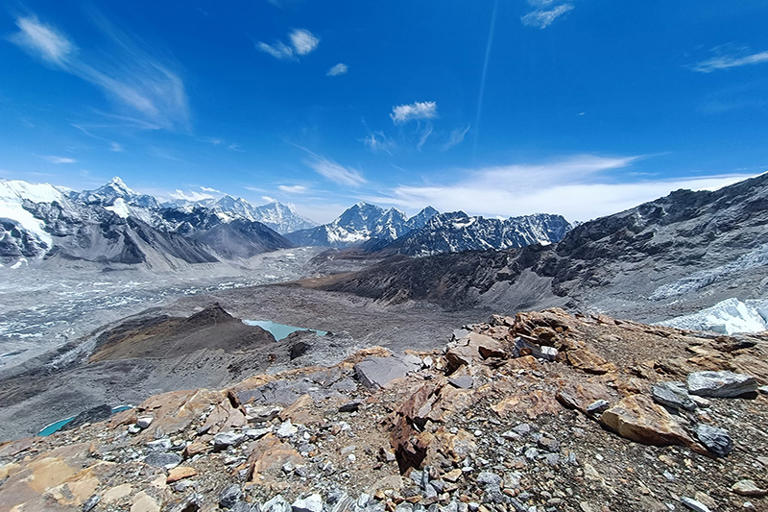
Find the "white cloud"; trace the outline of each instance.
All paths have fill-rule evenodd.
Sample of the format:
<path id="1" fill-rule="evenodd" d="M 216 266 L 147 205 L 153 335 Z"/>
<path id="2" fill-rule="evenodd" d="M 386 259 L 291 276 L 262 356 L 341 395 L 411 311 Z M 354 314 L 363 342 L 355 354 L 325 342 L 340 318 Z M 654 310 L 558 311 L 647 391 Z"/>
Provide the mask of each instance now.
<path id="1" fill-rule="evenodd" d="M 288 45 L 280 40 L 270 44 L 260 41 L 256 43 L 256 48 L 278 59 L 296 59 L 296 57 L 306 55 L 315 50 L 319 43 L 319 39 L 306 29 L 295 29 L 289 33 L 288 37 L 290 41 Z"/>
<path id="2" fill-rule="evenodd" d="M 261 42 L 256 42 L 256 48 L 278 59 L 289 59 L 294 58 L 294 53 L 293 48 L 279 41 L 272 44 Z"/>
<path id="3" fill-rule="evenodd" d="M 608 171 L 624 168 L 636 161 L 636 157 L 607 158 L 589 155 L 580 155 L 546 164 L 529 164 L 492 167 L 466 171 L 465 178 L 453 183 L 430 186 L 399 186 L 380 196 L 365 198 L 370 201 L 394 205 L 413 210 L 430 204 L 442 211 L 464 210 L 473 214 L 513 216 L 542 212 L 562 214 L 570 220 L 585 220 L 618 212 L 664 195 L 679 188 L 687 188 L 697 190 L 718 188 L 750 177 L 743 174 L 734 175 L 697 176 L 618 183 L 612 181 L 603 174 Z"/>
<path id="4" fill-rule="evenodd" d="M 768 62 L 768 51 L 757 52 L 753 52 L 747 48 L 736 48 L 729 45 L 714 48 L 713 50 L 717 55 L 698 63 L 691 68 L 695 71 L 705 73 L 710 73 L 714 71 Z"/>
<path id="5" fill-rule="evenodd" d="M 264 195 L 260 198 L 264 201 L 268 203 L 272 203 L 277 202 L 277 200 L 270 196 Z"/>
<path id="6" fill-rule="evenodd" d="M 358 187 L 367 181 L 359 171 L 353 168 L 345 167 L 333 161 L 320 157 L 307 161 L 306 164 L 316 172 L 326 178 L 338 184 L 347 186 Z"/>
<path id="7" fill-rule="evenodd" d="M 338 63 L 331 67 L 326 74 L 328 76 L 337 76 L 345 74 L 348 72 L 348 66 L 343 63 Z"/>
<path id="8" fill-rule="evenodd" d="M 180 189 L 176 189 L 174 192 L 169 194 L 170 198 L 178 200 L 194 202 L 203 200 L 208 199 L 212 199 L 215 197 L 213 195 L 206 193 L 194 191 L 184 191 Z"/>
<path id="9" fill-rule="evenodd" d="M 42 157 L 49 162 L 55 164 L 72 164 L 77 162 L 77 160 L 73 158 L 51 155 L 47 155 Z"/>
<path id="10" fill-rule="evenodd" d="M 461 128 L 457 128 L 451 131 L 448 140 L 442 145 L 443 152 L 461 143 L 470 129 L 470 125 L 465 126 L 467 127 Z"/>
<path id="11" fill-rule="evenodd" d="M 219 190 L 211 187 L 201 186 L 200 189 L 201 190 L 208 193 L 215 194 L 222 194 L 224 193 Z"/>
<path id="12" fill-rule="evenodd" d="M 307 186 L 299 185 L 278 185 L 278 189 L 284 192 L 292 194 L 302 194 L 308 191 Z"/>
<path id="13" fill-rule="evenodd" d="M 121 144 L 113 141 L 111 142 L 110 143 L 110 151 L 115 152 L 123 152 L 125 147 Z"/>
<path id="14" fill-rule="evenodd" d="M 574 9 L 574 5 L 566 3 L 566 4 L 557 5 L 551 9 L 540 8 L 528 13 L 520 18 L 523 25 L 544 29 L 550 25 L 559 17 Z M 539 2 L 536 4 L 544 7 L 552 4 L 554 2 Z"/>
<path id="15" fill-rule="evenodd" d="M 395 148 L 395 142 L 380 131 L 369 133 L 362 141 L 373 153 L 381 152 L 391 154 L 391 150 Z"/>
<path id="16" fill-rule="evenodd" d="M 420 151 L 433 131 L 433 128 L 430 123 L 424 130 L 419 137 L 419 139 L 417 143 L 417 149 Z"/>
<path id="17" fill-rule="evenodd" d="M 297 54 L 301 55 L 305 55 L 315 50 L 319 43 L 319 39 L 306 29 L 294 29 L 289 36 L 290 40 Z"/>
<path id="18" fill-rule="evenodd" d="M 19 32 L 11 35 L 8 39 L 26 50 L 30 53 L 58 66 L 64 66 L 72 54 L 77 50 L 68 38 L 49 25 L 39 22 L 35 16 L 17 18 L 16 22 Z"/>
<path id="19" fill-rule="evenodd" d="M 293 145 L 309 155 L 310 159 L 306 160 L 304 163 L 316 172 L 327 179 L 341 185 L 357 187 L 367 182 L 362 173 L 353 168 L 343 166 L 312 151 L 305 147 L 295 144 Z"/>
<path id="20" fill-rule="evenodd" d="M 393 106 L 390 116 L 395 124 L 401 124 L 412 120 L 427 119 L 431 119 L 437 117 L 437 105 L 435 101 L 425 101 L 423 102 L 416 102 L 408 104 Z"/>
<path id="21" fill-rule="evenodd" d="M 99 16 L 95 17 L 95 22 L 105 39 L 92 47 L 99 47 L 100 53 L 93 52 L 87 55 L 76 51 L 76 46 L 66 35 L 49 25 L 42 23 L 35 16 L 18 17 L 16 21 L 19 31 L 10 36 L 10 40 L 33 55 L 61 70 L 76 76 L 100 88 L 106 96 L 124 109 L 140 116 L 148 128 L 188 128 L 190 114 L 183 80 L 169 69 L 168 65 L 155 58 L 130 37 Z"/>

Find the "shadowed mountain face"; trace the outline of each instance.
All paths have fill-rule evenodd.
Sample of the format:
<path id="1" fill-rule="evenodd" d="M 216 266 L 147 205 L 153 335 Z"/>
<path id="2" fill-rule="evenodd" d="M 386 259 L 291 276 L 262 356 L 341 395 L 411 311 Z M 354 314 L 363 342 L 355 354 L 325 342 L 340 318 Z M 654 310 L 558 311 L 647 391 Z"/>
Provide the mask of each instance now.
<path id="1" fill-rule="evenodd" d="M 90 363 L 108 360 L 142 358 L 174 358 L 193 353 L 200 350 L 210 351 L 219 349 L 228 352 L 251 349 L 275 343 L 275 339 L 270 333 L 257 326 L 249 326 L 229 314 L 217 303 L 187 318 L 160 316 L 127 321 L 99 336 L 96 343 L 96 347 L 89 359 Z"/>
<path id="2" fill-rule="evenodd" d="M 399 259 L 384 262 L 358 273 L 335 278 L 318 285 L 324 289 L 349 292 L 390 301 L 425 299 L 450 307 L 473 305 L 503 307 L 510 310 L 558 304 L 578 308 L 589 308 L 653 319 L 698 309 L 728 297 L 755 298 L 767 292 L 768 282 L 768 178 L 767 174 L 712 192 L 676 191 L 667 196 L 629 210 L 583 224 L 570 231 L 559 244 L 545 247 L 536 245 L 516 250 L 440 255 L 415 260 Z"/>

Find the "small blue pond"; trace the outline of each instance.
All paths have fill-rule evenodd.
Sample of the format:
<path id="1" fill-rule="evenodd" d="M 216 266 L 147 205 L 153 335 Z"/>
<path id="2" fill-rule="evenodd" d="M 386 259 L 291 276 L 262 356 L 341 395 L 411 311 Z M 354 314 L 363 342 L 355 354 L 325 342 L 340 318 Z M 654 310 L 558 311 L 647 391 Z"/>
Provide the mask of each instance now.
<path id="1" fill-rule="evenodd" d="M 47 436 L 53 434 L 61 429 L 75 418 L 74 416 L 52 423 L 43 428 L 38 434 L 40 436 Z M 112 408 L 112 414 L 127 410 L 132 408 L 132 406 L 126 405 L 116 407 Z"/>
<path id="2" fill-rule="evenodd" d="M 279 341 L 285 338 L 291 334 L 298 331 L 310 331 L 322 336 L 326 335 L 327 331 L 299 327 L 282 324 L 270 321 L 252 320 L 242 320 L 247 325 L 258 326 L 266 330 L 272 334 L 277 341 Z"/>

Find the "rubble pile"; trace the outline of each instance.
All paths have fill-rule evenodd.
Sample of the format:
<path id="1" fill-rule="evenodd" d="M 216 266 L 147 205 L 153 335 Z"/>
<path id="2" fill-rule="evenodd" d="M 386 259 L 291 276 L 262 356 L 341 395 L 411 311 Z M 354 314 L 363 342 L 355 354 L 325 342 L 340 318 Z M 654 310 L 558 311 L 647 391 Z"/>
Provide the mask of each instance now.
<path id="1" fill-rule="evenodd" d="M 720 336 L 616 320 L 602 316 L 576 316 L 556 309 L 492 317 L 488 323 L 458 328 L 443 351 L 393 354 L 379 347 L 369 348 L 330 368 L 308 367 L 272 375 L 256 375 L 226 390 L 190 390 L 160 394 L 103 422 L 89 423 L 46 437 L 21 439 L 0 445 L 0 512 L 79 510 L 85 511 L 182 512 L 227 510 L 238 512 L 390 512 L 699 511 L 768 510 L 768 397 L 768 353 L 766 336 Z"/>

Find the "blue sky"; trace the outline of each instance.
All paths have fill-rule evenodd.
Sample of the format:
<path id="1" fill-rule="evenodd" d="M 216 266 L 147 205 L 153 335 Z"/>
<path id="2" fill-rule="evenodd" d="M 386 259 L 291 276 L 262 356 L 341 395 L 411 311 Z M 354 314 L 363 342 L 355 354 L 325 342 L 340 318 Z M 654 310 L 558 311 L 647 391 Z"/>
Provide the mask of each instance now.
<path id="1" fill-rule="evenodd" d="M 42 181 L 79 188 L 95 186 L 118 174 L 135 189 L 166 197 L 215 195 L 222 191 L 260 203 L 272 198 L 294 204 L 308 217 L 325 222 L 355 201 L 367 200 L 413 212 L 425 205 L 486 215 L 513 215 L 543 211 L 565 214 L 569 219 L 586 219 L 623 209 L 681 187 L 711 188 L 768 170 L 768 4 L 762 0 L 718 1 L 543 0 L 337 1 L 282 0 L 134 2 L 12 2 L 0 15 L 0 177 Z"/>

